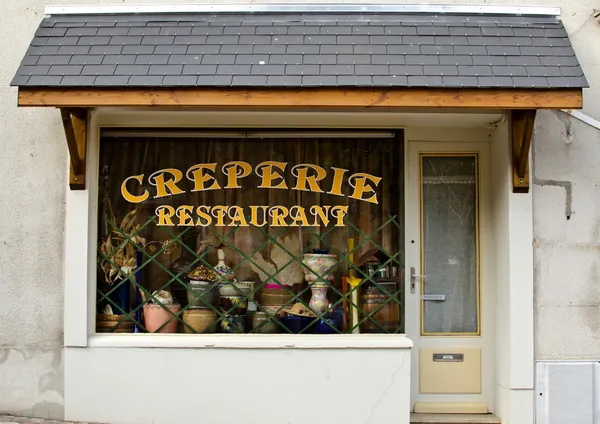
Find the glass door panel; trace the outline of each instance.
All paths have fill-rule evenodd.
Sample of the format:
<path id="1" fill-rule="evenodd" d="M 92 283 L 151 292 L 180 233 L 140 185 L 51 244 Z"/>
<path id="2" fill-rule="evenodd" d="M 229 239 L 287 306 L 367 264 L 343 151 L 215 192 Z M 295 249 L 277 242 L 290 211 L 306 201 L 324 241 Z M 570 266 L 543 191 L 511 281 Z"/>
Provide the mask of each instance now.
<path id="1" fill-rule="evenodd" d="M 422 280 L 421 335 L 429 335 L 480 334 L 479 305 L 479 243 L 478 220 L 478 159 L 476 154 L 451 155 L 435 155 L 421 154 L 420 159 L 421 201 L 421 274 L 427 276 Z"/>

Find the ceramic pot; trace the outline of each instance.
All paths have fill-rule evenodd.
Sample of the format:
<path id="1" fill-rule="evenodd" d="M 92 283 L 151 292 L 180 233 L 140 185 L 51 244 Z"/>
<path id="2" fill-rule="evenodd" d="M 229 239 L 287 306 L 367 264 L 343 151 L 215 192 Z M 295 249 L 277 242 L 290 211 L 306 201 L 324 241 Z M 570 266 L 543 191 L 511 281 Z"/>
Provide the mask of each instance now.
<path id="1" fill-rule="evenodd" d="M 360 333 L 393 333 L 397 332 L 400 325 L 400 305 L 396 298 L 397 284 L 395 281 L 379 281 L 377 285 L 369 284 L 365 285 L 360 292 L 359 305 L 362 319 L 370 315 L 371 319 L 366 319 L 360 326 Z M 394 300 L 389 300 L 391 295 Z M 382 289 L 384 289 L 389 295 L 385 293 Z"/>
<path id="2" fill-rule="evenodd" d="M 319 277 L 323 280 L 332 282 L 335 278 L 333 274 L 337 261 L 337 256 L 332 254 L 321 254 L 314 253 L 310 254 L 304 254 L 302 261 L 304 265 L 303 270 L 305 277 L 305 281 L 310 284 L 320 280 Z"/>
<path id="3" fill-rule="evenodd" d="M 290 315 L 281 318 L 280 321 L 293 333 L 297 334 L 301 332 L 304 334 L 310 334 L 315 332 L 313 321 L 315 320 L 315 318 Z M 288 331 L 284 329 L 285 333 Z"/>
<path id="4" fill-rule="evenodd" d="M 269 317 L 266 313 L 260 312 L 255 312 L 252 317 L 252 324 L 253 332 L 256 333 L 268 334 L 277 333 L 280 328 L 278 324 L 274 318 Z"/>
<path id="5" fill-rule="evenodd" d="M 254 295 L 255 295 L 254 291 L 255 283 L 254 281 L 239 281 L 241 282 L 237 282 L 237 286 L 242 289 L 246 289 L 248 290 L 247 294 L 249 299 L 252 300 L 254 299 Z"/>
<path id="6" fill-rule="evenodd" d="M 173 314 L 177 314 L 181 308 L 180 304 L 167 305 L 163 305 L 151 303 L 148 303 L 143 305 L 144 317 L 144 324 L 148 332 L 155 333 L 163 324 L 168 323 L 158 332 L 163 333 L 175 333 L 177 329 L 178 320 L 174 317 L 166 310 L 163 308 L 168 308 Z"/>
<path id="7" fill-rule="evenodd" d="M 207 281 L 198 281 L 192 280 L 188 282 L 189 288 L 187 291 L 187 296 L 188 304 L 193 307 L 209 308 L 211 305 L 218 306 L 219 293 L 215 284 Z"/>
<path id="8" fill-rule="evenodd" d="M 183 311 L 183 320 L 191 329 L 184 325 L 184 329 L 186 333 L 213 333 L 215 328 L 215 322 L 217 318 L 217 315 L 215 311 L 206 309 L 193 308 Z"/>
<path id="9" fill-rule="evenodd" d="M 221 309 L 225 312 L 229 314 L 236 315 L 245 315 L 247 311 L 248 307 L 248 302 L 246 297 L 242 296 L 221 296 L 220 301 Z"/>
<path id="10" fill-rule="evenodd" d="M 260 291 L 260 302 L 263 306 L 274 305 L 283 305 L 289 302 L 293 298 L 292 294 L 285 290 L 281 286 L 277 286 L 277 288 L 265 288 Z"/>
<path id="11" fill-rule="evenodd" d="M 311 288 L 312 296 L 309 302 L 309 306 L 315 314 L 321 315 L 328 310 L 329 306 L 329 301 L 327 297 L 327 293 L 328 287 L 322 284 L 315 283 Z"/>
<path id="12" fill-rule="evenodd" d="M 247 322 L 247 315 L 226 315 L 221 321 L 221 327 L 224 333 L 234 333 L 238 334 L 245 333 Z"/>
<path id="13" fill-rule="evenodd" d="M 228 282 L 220 285 L 219 288 L 220 296 L 240 296 L 247 297 L 250 292 L 250 287 L 245 286 L 238 282 Z"/>

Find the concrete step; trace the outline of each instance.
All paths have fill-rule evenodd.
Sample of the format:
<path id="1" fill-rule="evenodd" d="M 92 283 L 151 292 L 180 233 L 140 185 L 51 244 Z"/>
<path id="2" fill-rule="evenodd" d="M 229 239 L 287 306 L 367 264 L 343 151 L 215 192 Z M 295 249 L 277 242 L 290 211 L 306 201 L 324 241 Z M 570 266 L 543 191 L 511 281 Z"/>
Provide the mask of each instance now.
<path id="1" fill-rule="evenodd" d="M 501 424 L 501 420 L 493 414 L 419 414 L 413 413 L 411 416 L 411 424 Z"/>

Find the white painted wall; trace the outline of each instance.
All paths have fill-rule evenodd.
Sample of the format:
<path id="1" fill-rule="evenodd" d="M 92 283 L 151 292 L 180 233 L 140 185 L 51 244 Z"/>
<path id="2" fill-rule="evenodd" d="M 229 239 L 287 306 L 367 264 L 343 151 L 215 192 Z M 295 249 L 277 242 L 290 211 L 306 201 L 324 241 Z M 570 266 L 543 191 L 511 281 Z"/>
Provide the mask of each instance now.
<path id="1" fill-rule="evenodd" d="M 324 424 L 328 423 L 367 424 L 391 423 L 409 424 L 410 372 L 410 349 L 246 349 L 88 348 L 67 348 L 65 353 L 66 373 L 66 415 L 67 419 L 126 424 L 166 424 L 194 422 L 217 424 L 243 423 L 252 424 Z"/>

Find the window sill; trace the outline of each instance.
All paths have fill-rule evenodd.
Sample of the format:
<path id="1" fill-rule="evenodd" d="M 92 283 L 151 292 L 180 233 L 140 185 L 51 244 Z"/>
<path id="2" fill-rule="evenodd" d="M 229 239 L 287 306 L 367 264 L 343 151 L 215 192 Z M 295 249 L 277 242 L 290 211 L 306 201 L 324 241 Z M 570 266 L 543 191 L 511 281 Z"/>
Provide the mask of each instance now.
<path id="1" fill-rule="evenodd" d="M 250 334 L 246 335 L 224 334 L 198 335 L 168 334 L 114 334 L 110 335 L 91 335 L 88 340 L 88 347 L 95 348 L 180 348 L 239 349 L 410 349 L 414 343 L 405 335 L 401 334 L 323 335 L 298 335 L 288 334 L 266 335 Z"/>

